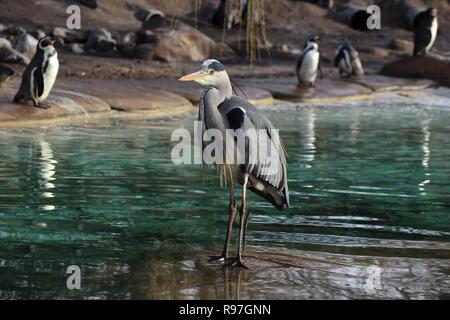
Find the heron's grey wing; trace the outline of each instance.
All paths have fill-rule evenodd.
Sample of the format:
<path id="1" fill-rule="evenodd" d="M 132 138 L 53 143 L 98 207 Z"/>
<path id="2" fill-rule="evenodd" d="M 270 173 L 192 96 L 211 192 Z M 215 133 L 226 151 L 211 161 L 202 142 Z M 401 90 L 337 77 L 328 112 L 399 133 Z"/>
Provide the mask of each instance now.
<path id="1" fill-rule="evenodd" d="M 252 154 L 259 151 L 251 148 L 245 151 L 250 154 L 246 155 L 246 159 L 258 159 L 254 162 L 246 163 L 247 170 L 257 178 L 275 188 L 283 194 L 287 205 L 289 205 L 289 201 L 287 179 L 287 171 L 286 154 L 280 138 L 278 132 L 271 123 L 257 108 L 241 97 L 234 96 L 227 100 L 219 106 L 219 111 L 227 118 L 230 129 L 241 129 L 245 130 L 254 129 L 258 130 L 258 134 L 265 134 L 264 138 L 260 136 L 257 138 L 268 142 L 268 152 L 274 152 L 275 156 L 269 158 L 270 155 L 258 154 Z M 261 160 L 261 156 L 266 157 Z"/>
<path id="2" fill-rule="evenodd" d="M 34 84 L 34 92 L 36 97 L 41 97 L 44 91 L 44 81 L 43 76 L 42 69 L 38 68 L 35 68 L 33 72 Z"/>

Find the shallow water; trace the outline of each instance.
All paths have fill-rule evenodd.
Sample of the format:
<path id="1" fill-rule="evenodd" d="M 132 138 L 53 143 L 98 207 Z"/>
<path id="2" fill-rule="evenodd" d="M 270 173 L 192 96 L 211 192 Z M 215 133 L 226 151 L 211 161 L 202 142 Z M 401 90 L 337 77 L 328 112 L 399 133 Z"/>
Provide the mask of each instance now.
<path id="1" fill-rule="evenodd" d="M 269 298 L 280 299 L 321 298 L 450 298 L 450 110 L 408 106 L 300 108 L 284 112 L 267 111 L 275 126 L 279 128 L 289 154 L 288 172 L 292 207 L 280 213 L 256 196 L 250 195 L 249 205 L 253 210 L 248 236 L 247 263 L 250 269 L 244 271 L 224 270 L 219 265 L 207 262 L 206 256 L 221 251 L 227 218 L 227 191 L 221 188 L 213 168 L 205 172 L 196 165 L 173 165 L 170 158 L 172 129 L 180 127 L 192 128 L 193 117 L 179 118 L 158 123 L 138 122 L 121 122 L 98 126 L 71 126 L 40 129 L 0 129 L 0 298 L 133 298 L 137 299 L 176 298 Z M 66 286 L 68 265 L 81 266 L 81 290 L 69 290 Z"/>

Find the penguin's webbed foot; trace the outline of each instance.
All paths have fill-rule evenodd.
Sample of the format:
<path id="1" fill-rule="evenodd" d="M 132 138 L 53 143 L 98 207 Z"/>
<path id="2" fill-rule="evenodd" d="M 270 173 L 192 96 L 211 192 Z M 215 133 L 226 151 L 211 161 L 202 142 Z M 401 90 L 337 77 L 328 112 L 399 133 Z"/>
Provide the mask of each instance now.
<path id="1" fill-rule="evenodd" d="M 211 262 L 224 262 L 226 261 L 226 257 L 224 255 L 221 255 L 217 256 L 208 256 L 208 261 Z"/>
<path id="2" fill-rule="evenodd" d="M 50 104 L 39 102 L 41 103 L 37 102 L 34 102 L 34 105 L 36 108 L 47 109 L 51 108 L 51 105 Z"/>

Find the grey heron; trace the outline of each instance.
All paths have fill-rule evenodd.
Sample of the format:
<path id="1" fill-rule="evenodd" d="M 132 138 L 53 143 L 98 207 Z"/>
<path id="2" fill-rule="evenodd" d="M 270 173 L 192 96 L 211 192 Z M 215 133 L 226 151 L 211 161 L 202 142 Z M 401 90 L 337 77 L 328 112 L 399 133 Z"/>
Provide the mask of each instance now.
<path id="1" fill-rule="evenodd" d="M 229 192 L 229 216 L 224 247 L 221 255 L 211 257 L 209 259 L 224 262 L 226 266 L 245 267 L 242 261 L 243 246 L 245 245 L 245 235 L 249 216 L 249 212 L 246 208 L 246 201 L 247 189 L 257 194 L 280 210 L 289 207 L 289 198 L 287 178 L 287 167 L 285 150 L 277 130 L 262 112 L 242 97 L 234 95 L 232 84 L 223 64 L 216 60 L 211 59 L 204 61 L 199 71 L 185 76 L 178 80 L 183 81 L 194 81 L 206 87 L 201 96 L 199 107 L 199 119 L 204 133 L 211 129 L 220 132 L 224 138 L 231 131 L 245 133 L 244 151 L 240 147 L 236 139 L 230 144 L 224 142 L 222 151 L 225 155 L 245 152 L 245 159 L 241 162 L 228 161 L 223 163 L 212 163 L 217 167 L 222 178 L 226 181 Z M 228 253 L 233 223 L 236 214 L 234 189 L 239 185 L 242 189 L 242 198 L 239 213 L 239 225 L 237 253 L 236 258 L 228 259 Z M 274 152 L 271 157 L 256 150 L 255 145 L 264 143 Z M 258 132 L 258 140 L 251 140 L 246 134 L 250 132 Z M 206 149 L 204 138 L 202 134 L 202 150 Z"/>

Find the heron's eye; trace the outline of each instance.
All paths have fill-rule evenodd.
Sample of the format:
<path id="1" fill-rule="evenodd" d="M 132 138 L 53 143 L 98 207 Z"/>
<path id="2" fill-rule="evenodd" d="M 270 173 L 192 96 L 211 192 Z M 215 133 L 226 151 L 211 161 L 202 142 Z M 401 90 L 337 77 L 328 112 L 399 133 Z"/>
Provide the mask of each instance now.
<path id="1" fill-rule="evenodd" d="M 215 72 L 215 71 L 211 69 L 208 71 L 209 75 L 213 75 Z"/>

